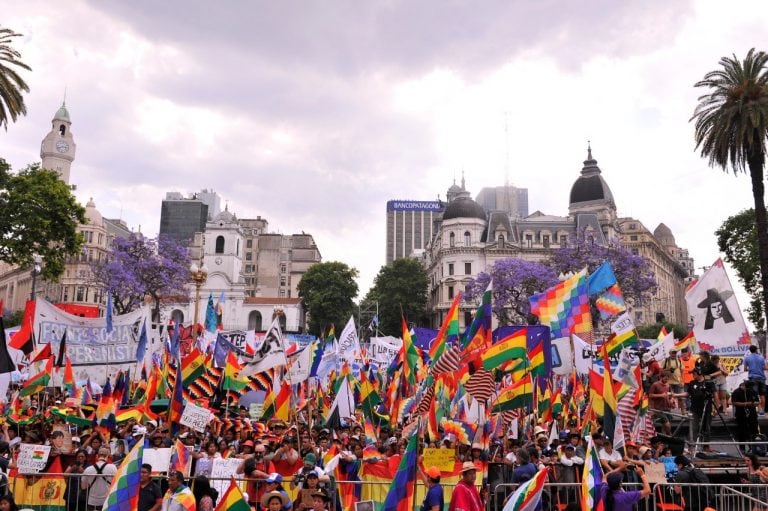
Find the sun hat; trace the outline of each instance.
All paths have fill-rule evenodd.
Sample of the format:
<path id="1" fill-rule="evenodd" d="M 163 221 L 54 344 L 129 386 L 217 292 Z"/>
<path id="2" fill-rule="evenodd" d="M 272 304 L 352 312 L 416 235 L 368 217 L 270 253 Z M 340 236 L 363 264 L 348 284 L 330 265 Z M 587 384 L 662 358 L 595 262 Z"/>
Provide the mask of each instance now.
<path id="1" fill-rule="evenodd" d="M 286 506 L 290 500 L 289 500 L 288 496 L 281 492 L 277 491 L 272 491 L 264 494 L 261 499 L 261 504 L 262 508 L 266 509 L 270 500 L 274 498 L 280 498 L 282 506 Z"/>
<path id="2" fill-rule="evenodd" d="M 477 467 L 474 463 L 470 461 L 467 461 L 462 464 L 462 469 L 461 467 L 460 473 L 463 473 L 472 470 L 477 471 Z"/>

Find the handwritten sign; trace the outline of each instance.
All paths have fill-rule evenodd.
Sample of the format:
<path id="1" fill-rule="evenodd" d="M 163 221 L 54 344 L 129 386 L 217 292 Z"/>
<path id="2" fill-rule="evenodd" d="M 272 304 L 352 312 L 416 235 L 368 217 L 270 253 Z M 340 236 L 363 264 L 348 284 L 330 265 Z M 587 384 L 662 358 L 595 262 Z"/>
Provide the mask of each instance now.
<path id="1" fill-rule="evenodd" d="M 180 420 L 180 424 L 187 426 L 199 432 L 204 432 L 205 428 L 212 418 L 212 413 L 207 409 L 188 402 L 185 407 L 182 416 Z"/>
<path id="2" fill-rule="evenodd" d="M 211 486 L 219 492 L 218 495 L 217 503 L 225 493 L 230 483 L 230 477 L 235 476 L 237 467 L 244 460 L 237 458 L 218 458 L 214 459 L 211 467 L 210 482 Z"/>
<path id="3" fill-rule="evenodd" d="M 38 473 L 45 468 L 50 452 L 51 447 L 49 446 L 22 443 L 20 447 L 20 451 L 17 462 L 19 472 L 23 474 L 34 474 Z"/>
<path id="4" fill-rule="evenodd" d="M 454 470 L 455 462 L 455 451 L 452 449 L 430 448 L 425 448 L 423 454 L 423 466 L 426 467 L 434 466 L 444 472 L 451 472 Z"/>
<path id="5" fill-rule="evenodd" d="M 249 409 L 249 415 L 252 420 L 258 420 L 261 418 L 263 409 L 263 403 L 251 403 Z"/>
<path id="6" fill-rule="evenodd" d="M 649 483 L 654 484 L 663 483 L 667 483 L 667 480 L 665 471 L 665 467 L 663 463 L 652 463 L 646 466 L 645 469 Z"/>
<path id="7" fill-rule="evenodd" d="M 143 463 L 146 463 L 152 466 L 152 474 L 157 474 L 169 471 L 171 452 L 171 448 L 149 448 L 143 450 Z"/>

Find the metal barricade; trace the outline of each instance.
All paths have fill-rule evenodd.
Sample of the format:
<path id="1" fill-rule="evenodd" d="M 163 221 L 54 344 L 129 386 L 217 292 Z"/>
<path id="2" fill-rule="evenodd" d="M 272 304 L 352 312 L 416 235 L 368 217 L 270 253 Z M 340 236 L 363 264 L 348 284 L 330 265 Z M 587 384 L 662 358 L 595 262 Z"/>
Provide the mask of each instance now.
<path id="1" fill-rule="evenodd" d="M 581 496 L 581 483 L 545 483 L 542 495 L 542 510 L 547 511 L 563 510 L 570 504 L 579 504 Z M 507 498 L 518 488 L 519 484 L 515 483 L 503 483 L 496 486 L 495 490 L 489 496 L 487 508 L 490 511 L 502 511 Z M 623 483 L 624 490 L 638 490 L 642 488 L 642 485 L 638 483 Z M 637 509 L 646 509 L 641 506 Z"/>
<path id="2" fill-rule="evenodd" d="M 685 509 L 700 510 L 708 506 L 718 511 L 748 511 L 768 509 L 768 485 L 762 484 L 740 484 L 718 485 L 695 483 L 660 483 L 654 486 L 652 494 L 655 509 L 670 511 L 681 511 Z"/>

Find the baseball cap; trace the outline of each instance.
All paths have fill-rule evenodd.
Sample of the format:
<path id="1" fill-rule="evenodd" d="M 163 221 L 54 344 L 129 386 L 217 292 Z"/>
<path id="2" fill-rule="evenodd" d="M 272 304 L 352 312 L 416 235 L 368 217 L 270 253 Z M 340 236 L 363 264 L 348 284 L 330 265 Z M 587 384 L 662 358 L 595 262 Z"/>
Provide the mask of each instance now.
<path id="1" fill-rule="evenodd" d="M 431 478 L 434 479 L 440 478 L 441 474 L 440 470 L 435 466 L 431 466 L 426 469 L 425 474 Z"/>
<path id="2" fill-rule="evenodd" d="M 276 484 L 282 483 L 283 479 L 281 474 L 275 473 L 270 473 L 266 479 L 265 480 L 266 483 L 278 483 Z"/>

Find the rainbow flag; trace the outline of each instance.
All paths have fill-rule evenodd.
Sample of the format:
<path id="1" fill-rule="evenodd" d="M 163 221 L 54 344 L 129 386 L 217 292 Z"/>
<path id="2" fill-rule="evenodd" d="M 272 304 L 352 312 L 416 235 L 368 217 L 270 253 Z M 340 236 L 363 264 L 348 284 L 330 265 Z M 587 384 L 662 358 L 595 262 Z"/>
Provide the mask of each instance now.
<path id="1" fill-rule="evenodd" d="M 400 462 L 389 489 L 382 511 L 408 511 L 412 509 L 413 503 L 413 494 L 415 487 L 416 472 L 418 451 L 418 435 L 414 432 L 409 439 L 407 446 Z"/>
<path id="2" fill-rule="evenodd" d="M 139 440 L 123 461 L 112 479 L 106 500 L 103 506 L 103 511 L 130 511 L 138 509 L 138 503 L 140 484 L 140 471 L 143 460 L 143 451 L 144 443 Z"/>
<path id="3" fill-rule="evenodd" d="M 527 328 L 521 328 L 509 336 L 504 338 L 489 348 L 481 355 L 483 369 L 490 370 L 497 368 L 514 359 L 522 359 L 527 357 Z"/>
<path id="4" fill-rule="evenodd" d="M 537 472 L 534 477 L 520 485 L 508 499 L 502 511 L 534 511 L 539 505 L 542 495 L 543 488 L 548 476 L 549 467 L 545 467 Z"/>
<path id="5" fill-rule="evenodd" d="M 47 387 L 50 380 L 50 375 L 52 374 L 54 357 L 52 355 L 48 360 L 43 371 L 28 379 L 21 390 L 20 397 L 24 397 L 38 393 L 42 391 Z"/>
<path id="6" fill-rule="evenodd" d="M 237 377 L 237 373 L 240 371 L 241 367 L 237 360 L 237 357 L 233 351 L 229 351 L 227 355 L 225 368 L 224 369 L 224 375 L 223 386 L 224 390 L 242 391 L 248 384 L 248 379 L 241 379 Z"/>
<path id="7" fill-rule="evenodd" d="M 242 492 L 233 478 L 232 478 L 229 486 L 226 491 L 221 497 L 218 504 L 215 509 L 215 511 L 250 511 L 250 507 L 246 501 Z"/>
<path id="8" fill-rule="evenodd" d="M 571 333 L 584 334 L 593 332 L 588 289 L 588 278 L 582 274 L 577 274 L 554 286 L 541 293 L 531 296 L 529 300 L 532 313 L 540 318 L 541 324 L 550 326 L 552 338 L 568 337 Z"/>
<path id="9" fill-rule="evenodd" d="M 525 377 L 509 386 L 500 392 L 492 406 L 492 412 L 496 413 L 504 411 L 517 409 L 531 404 L 533 399 L 533 382 L 530 374 L 527 374 Z"/>
<path id="10" fill-rule="evenodd" d="M 604 508 L 603 503 L 600 499 L 599 489 L 603 479 L 603 473 L 598 455 L 594 445 L 590 439 L 588 446 L 583 469 L 581 493 L 581 509 L 585 509 L 599 511 L 603 511 Z"/>
<path id="11" fill-rule="evenodd" d="M 177 438 L 172 448 L 172 451 L 170 461 L 170 470 L 178 470 L 186 475 L 190 473 L 189 471 L 191 467 L 191 457 L 188 450 L 186 448 Z"/>
<path id="12" fill-rule="evenodd" d="M 404 317 L 401 317 L 402 323 L 402 335 L 403 343 L 402 348 L 404 375 L 407 382 L 411 385 L 415 385 L 418 379 L 417 376 L 421 358 L 413 342 L 406 322 Z"/>

